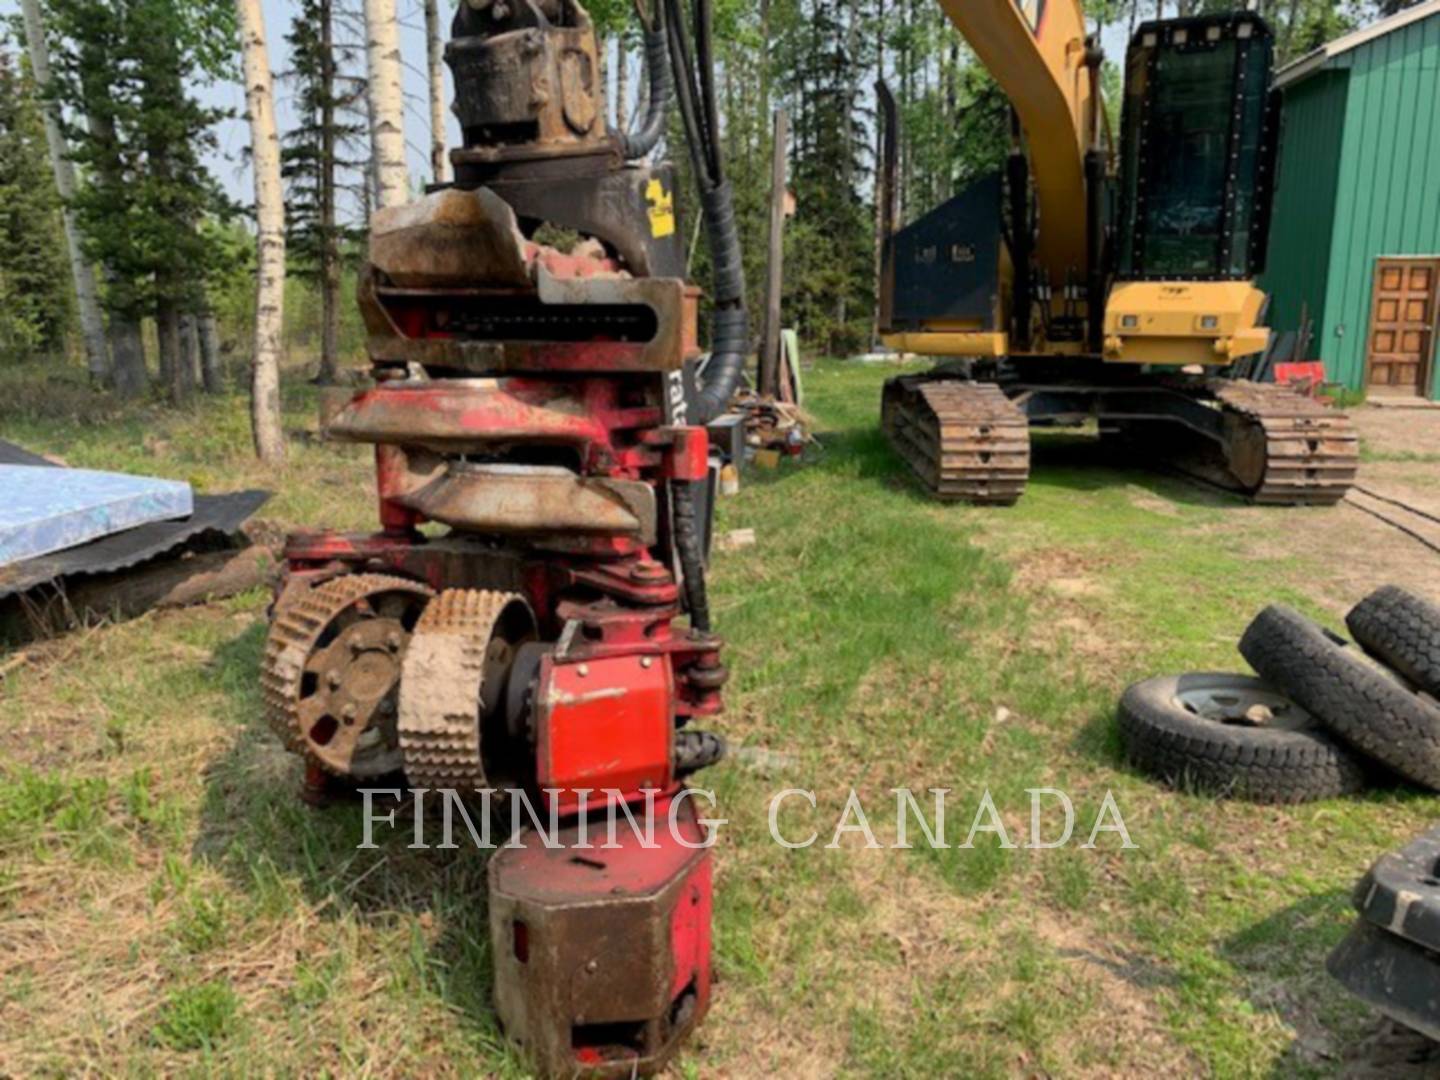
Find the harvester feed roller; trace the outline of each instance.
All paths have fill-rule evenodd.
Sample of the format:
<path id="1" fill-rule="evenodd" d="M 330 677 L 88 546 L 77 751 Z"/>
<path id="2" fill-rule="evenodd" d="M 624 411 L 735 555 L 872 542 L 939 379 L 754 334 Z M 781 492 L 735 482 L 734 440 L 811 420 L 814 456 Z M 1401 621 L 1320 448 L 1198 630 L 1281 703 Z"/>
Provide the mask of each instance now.
<path id="1" fill-rule="evenodd" d="M 511 734 L 504 715 L 508 684 L 519 648 L 536 638 L 536 621 L 528 603 L 519 595 L 489 591 L 453 589 L 440 593 L 426 609 L 416 628 L 404 661 L 399 698 L 399 738 L 407 780 L 416 788 L 453 789 L 463 793 L 519 779 L 497 775 L 496 763 L 510 757 Z"/>
<path id="2" fill-rule="evenodd" d="M 414 582 L 386 575 L 354 574 L 335 578 L 305 591 L 289 591 L 277 608 L 266 643 L 261 679 L 266 712 L 271 727 L 290 748 L 301 751 L 332 775 L 360 781 L 398 772 L 403 765 L 396 725 L 396 695 L 404 654 L 431 590 Z"/>

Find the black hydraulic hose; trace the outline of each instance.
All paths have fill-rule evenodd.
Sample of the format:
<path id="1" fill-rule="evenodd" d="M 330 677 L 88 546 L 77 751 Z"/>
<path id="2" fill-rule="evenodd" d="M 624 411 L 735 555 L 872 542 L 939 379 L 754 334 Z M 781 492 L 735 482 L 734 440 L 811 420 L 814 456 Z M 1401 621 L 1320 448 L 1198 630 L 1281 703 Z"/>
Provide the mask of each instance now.
<path id="1" fill-rule="evenodd" d="M 648 80 L 648 100 L 645 114 L 635 131 L 622 134 L 622 152 L 627 161 L 634 161 L 650 153 L 664 133 L 667 117 L 673 94 L 667 35 L 659 16 L 645 25 L 644 40 L 645 61 Z"/>
<path id="2" fill-rule="evenodd" d="M 695 0 L 695 52 L 692 58 L 680 0 L 665 0 L 667 33 L 677 101 L 685 130 L 709 241 L 713 270 L 711 356 L 699 394 L 697 422 L 705 423 L 724 412 L 738 384 L 749 345 L 749 324 L 745 304 L 745 281 L 733 192 L 725 178 L 719 137 L 720 127 L 714 89 L 709 0 Z"/>
<path id="3" fill-rule="evenodd" d="M 676 481 L 671 484 L 675 546 L 679 557 L 684 584 L 686 602 L 692 628 L 707 634 L 711 628 L 705 573 L 704 549 L 695 489 L 699 485 L 690 481 Z"/>
<path id="4" fill-rule="evenodd" d="M 710 0 L 694 0 L 694 55 L 687 38 L 681 0 L 664 0 L 666 31 L 678 107 L 684 128 L 711 252 L 713 306 L 710 361 L 699 390 L 695 422 L 705 424 L 726 410 L 740 378 L 749 344 L 749 327 L 746 309 L 744 272 L 732 189 L 725 179 L 714 80 Z M 693 630 L 708 634 L 711 624 L 705 577 L 704 543 L 695 482 L 676 482 L 671 485 L 675 545 L 684 580 L 685 600 Z"/>

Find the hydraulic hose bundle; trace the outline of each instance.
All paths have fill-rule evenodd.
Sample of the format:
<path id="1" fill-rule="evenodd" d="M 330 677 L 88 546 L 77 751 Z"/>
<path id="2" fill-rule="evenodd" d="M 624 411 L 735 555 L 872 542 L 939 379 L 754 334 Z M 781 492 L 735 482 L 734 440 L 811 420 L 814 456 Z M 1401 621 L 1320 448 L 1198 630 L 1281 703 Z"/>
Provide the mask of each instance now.
<path id="1" fill-rule="evenodd" d="M 700 392 L 696 422 L 704 424 L 727 409 L 741 373 L 749 342 L 748 316 L 745 307 L 745 283 L 732 189 L 725 178 L 715 86 L 710 0 L 693 0 L 694 50 L 686 33 L 682 0 L 664 0 L 663 22 L 680 113 L 686 136 L 709 241 L 713 267 L 711 357 Z M 672 484 L 675 541 L 681 565 L 692 626 L 703 633 L 710 630 L 701 524 L 692 483 Z M 647 35 L 662 21 L 658 16 L 654 22 L 646 21 Z"/>
<path id="2" fill-rule="evenodd" d="M 634 131 L 621 134 L 623 154 L 627 161 L 635 161 L 647 155 L 656 145 L 664 132 L 667 115 L 673 96 L 668 55 L 668 42 L 661 11 L 647 12 L 644 0 L 635 0 L 636 13 L 642 28 L 648 86 L 648 101 L 645 114 Z"/>
<path id="3" fill-rule="evenodd" d="M 749 343 L 748 317 L 745 308 L 745 280 L 732 189 L 725 178 L 720 140 L 720 124 L 715 91 L 710 0 L 693 0 L 694 52 L 685 32 L 682 0 L 664 0 L 666 30 L 678 104 L 686 135 L 707 230 L 713 264 L 711 358 L 700 393 L 699 422 L 707 422 L 725 410 L 739 380 Z"/>

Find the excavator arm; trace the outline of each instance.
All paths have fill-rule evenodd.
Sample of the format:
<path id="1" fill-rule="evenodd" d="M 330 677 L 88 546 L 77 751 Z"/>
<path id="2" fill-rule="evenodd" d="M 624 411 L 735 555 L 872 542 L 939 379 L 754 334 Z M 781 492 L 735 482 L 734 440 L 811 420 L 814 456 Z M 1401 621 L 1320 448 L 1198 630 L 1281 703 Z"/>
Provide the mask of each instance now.
<path id="1" fill-rule="evenodd" d="M 1082 271 L 1086 263 L 1086 187 L 1083 164 L 1093 122 L 1090 79 L 1086 66 L 1086 37 L 1083 8 L 1077 0 L 941 0 L 939 4 L 1010 100 L 1024 132 L 1036 196 L 1039 224 L 1034 257 L 1052 285 L 1063 286 L 1069 273 Z"/>

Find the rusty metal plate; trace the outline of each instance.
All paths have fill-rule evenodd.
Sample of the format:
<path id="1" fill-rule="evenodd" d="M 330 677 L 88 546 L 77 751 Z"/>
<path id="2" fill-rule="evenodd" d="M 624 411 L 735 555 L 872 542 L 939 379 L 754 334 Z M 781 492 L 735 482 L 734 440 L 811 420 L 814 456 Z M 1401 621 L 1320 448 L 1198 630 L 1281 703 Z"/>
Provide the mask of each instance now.
<path id="1" fill-rule="evenodd" d="M 501 288 L 530 288 L 531 280 L 525 256 L 525 242 L 511 206 L 485 187 L 468 192 L 452 188 L 438 191 L 401 206 L 381 209 L 374 214 L 369 250 L 370 263 L 396 287 L 433 289 L 456 285 Z"/>

